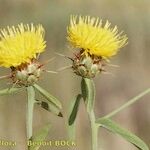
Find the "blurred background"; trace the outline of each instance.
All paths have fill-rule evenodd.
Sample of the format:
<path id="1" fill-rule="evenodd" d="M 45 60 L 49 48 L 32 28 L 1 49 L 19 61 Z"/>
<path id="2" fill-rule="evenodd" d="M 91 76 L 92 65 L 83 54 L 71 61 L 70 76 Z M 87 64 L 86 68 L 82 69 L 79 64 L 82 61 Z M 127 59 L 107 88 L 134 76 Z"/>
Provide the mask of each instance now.
<path id="1" fill-rule="evenodd" d="M 57 52 L 68 56 L 72 56 L 72 52 L 66 40 L 66 27 L 69 23 L 69 18 L 70 14 L 78 14 L 95 16 L 111 22 L 112 26 L 117 25 L 120 31 L 123 30 L 128 36 L 129 40 L 129 44 L 121 50 L 117 56 L 113 57 L 110 63 L 121 66 L 119 68 L 107 67 L 107 71 L 112 73 L 114 75 L 99 75 L 95 80 L 96 88 L 97 92 L 95 108 L 96 116 L 99 117 L 104 115 L 110 112 L 141 92 L 150 87 L 150 18 L 150 0 L 114 0 L 116 1 L 108 0 L 57 0 L 0 0 L 0 28 L 6 27 L 8 25 L 16 25 L 21 22 L 26 23 L 30 23 L 32 22 L 36 24 L 41 23 L 44 27 L 46 31 L 46 37 L 47 45 L 46 52 L 41 55 L 40 60 L 42 62 L 56 56 L 54 61 L 51 62 L 45 67 L 49 70 L 56 70 L 64 66 L 68 66 L 71 62 L 65 58 L 54 54 Z M 62 101 L 64 118 L 60 118 L 36 106 L 34 110 L 34 122 L 33 127 L 35 132 L 45 124 L 49 122 L 53 125 L 47 138 L 47 140 L 55 140 L 68 139 L 67 134 L 67 121 L 68 109 L 70 101 L 80 90 L 80 82 L 81 78 L 73 74 L 72 70 L 68 69 L 57 74 L 44 74 L 39 84 Z M 16 141 L 18 146 L 14 147 L 0 147 L 3 150 L 23 150 L 27 148 L 25 144 L 26 138 L 25 114 L 27 98 L 26 97 L 26 92 L 21 92 L 17 94 L 9 96 L 0 97 L 0 139 Z M 140 137 L 150 146 L 150 94 L 145 96 L 139 101 L 130 107 L 114 117 L 114 120 Z M 57 149 L 64 150 L 90 150 L 90 130 L 89 121 L 83 103 L 81 104 L 77 119 L 77 133 L 76 142 L 77 146 L 72 148 L 64 147 L 59 148 L 51 147 L 41 147 L 41 150 L 53 150 Z M 101 129 L 99 136 L 99 144 L 100 150 L 137 150 L 133 146 L 119 137 L 110 133 L 105 130 Z M 0 90 L 9 86 L 7 79 L 0 82 Z M 0 74 L 1 76 L 9 73 L 9 69 L 0 68 Z"/>

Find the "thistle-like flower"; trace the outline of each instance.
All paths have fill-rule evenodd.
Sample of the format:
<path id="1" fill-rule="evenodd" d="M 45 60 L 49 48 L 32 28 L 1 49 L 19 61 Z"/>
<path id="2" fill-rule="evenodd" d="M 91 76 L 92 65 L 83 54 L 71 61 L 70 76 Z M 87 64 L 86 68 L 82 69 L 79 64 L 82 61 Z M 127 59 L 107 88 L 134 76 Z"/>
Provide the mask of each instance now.
<path id="1" fill-rule="evenodd" d="M 67 29 L 68 34 L 67 38 L 70 43 L 71 43 L 73 47 L 80 49 L 80 51 L 75 57 L 73 60 L 73 68 L 76 74 L 77 74 L 84 77 L 90 78 L 95 77 L 95 75 L 103 70 L 104 62 L 110 58 L 114 55 L 116 55 L 119 49 L 127 44 L 127 39 L 126 35 L 122 35 L 122 31 L 120 34 L 116 25 L 114 28 L 110 28 L 111 24 L 107 21 L 104 26 L 101 19 L 100 21 L 99 18 L 93 18 L 89 16 L 83 17 L 79 16 L 71 16 L 70 24 Z"/>
<path id="2" fill-rule="evenodd" d="M 44 28 L 40 25 L 34 26 L 33 24 L 29 25 L 27 25 L 21 24 L 16 27 L 12 26 L 13 27 L 8 27 L 5 29 L 1 29 L 0 32 L 0 67 L 4 67 L 12 69 L 10 75 L 0 77 L 0 79 L 6 78 L 10 78 L 13 82 L 13 86 L 10 88 L 2 90 L 2 92 L 0 93 L 6 94 L 13 93 L 19 90 L 20 88 L 25 87 L 26 90 L 28 94 L 28 99 L 26 111 L 26 119 L 27 135 L 27 139 L 28 141 L 32 141 L 33 135 L 33 128 L 32 130 L 33 122 L 33 118 L 34 106 L 35 104 L 39 104 L 40 106 L 46 110 L 50 111 L 54 114 L 60 117 L 62 117 L 62 112 L 61 114 L 60 110 L 62 107 L 60 101 L 58 100 L 43 88 L 36 84 L 40 77 L 42 72 L 47 70 L 43 69 L 44 64 L 49 62 L 50 60 L 47 61 L 43 64 L 39 63 L 38 60 L 39 54 L 43 52 L 44 51 L 46 46 L 46 42 L 44 39 L 44 32 L 45 34 Z M 36 99 L 35 94 L 35 90 L 45 98 L 44 102 Z M 48 134 L 49 128 L 49 124 L 48 126 L 46 125 L 40 132 L 46 129 L 46 134 Z M 28 149 L 33 146 L 28 145 Z M 14 86 L 18 86 L 16 87 L 14 89 Z M 48 71 L 51 72 L 53 71 Z"/>
<path id="3" fill-rule="evenodd" d="M 26 86 L 31 85 L 38 80 L 41 72 L 41 66 L 38 62 L 37 59 L 37 55 L 44 51 L 45 47 L 46 47 L 46 43 L 44 39 L 44 28 L 40 25 L 34 26 L 33 24 L 29 25 L 27 25 L 21 24 L 16 27 L 12 26 L 13 27 L 7 27 L 7 29 L 1 29 L 0 32 L 0 66 L 8 68 L 11 68 L 11 77 L 16 84 L 16 82 L 20 85 L 24 85 Z"/>

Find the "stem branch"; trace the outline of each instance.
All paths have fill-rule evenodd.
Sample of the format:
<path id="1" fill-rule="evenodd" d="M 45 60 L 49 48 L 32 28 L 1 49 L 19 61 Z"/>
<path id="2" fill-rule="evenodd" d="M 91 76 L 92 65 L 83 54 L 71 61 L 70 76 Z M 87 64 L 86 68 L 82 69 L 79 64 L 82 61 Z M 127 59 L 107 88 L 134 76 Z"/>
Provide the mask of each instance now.
<path id="1" fill-rule="evenodd" d="M 135 97 L 131 99 L 126 103 L 117 109 L 108 114 L 109 115 L 103 116 L 106 118 L 111 118 L 112 117 L 121 111 L 133 104 L 137 101 L 141 99 L 140 98 L 149 93 L 150 92 L 150 88 L 148 88 L 148 89 L 141 93 Z"/>

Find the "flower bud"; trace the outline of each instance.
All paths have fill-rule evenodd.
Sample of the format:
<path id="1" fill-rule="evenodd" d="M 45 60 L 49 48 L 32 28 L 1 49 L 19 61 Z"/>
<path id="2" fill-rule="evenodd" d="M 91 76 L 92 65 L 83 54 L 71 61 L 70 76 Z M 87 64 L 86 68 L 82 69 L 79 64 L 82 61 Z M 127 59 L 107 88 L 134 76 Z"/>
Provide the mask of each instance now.
<path id="1" fill-rule="evenodd" d="M 76 74 L 85 78 L 94 78 L 97 74 L 101 72 L 102 68 L 102 59 L 97 57 L 89 56 L 91 55 L 85 55 L 79 54 L 73 59 L 73 63 L 72 67 L 74 71 L 75 74 L 76 72 Z"/>
<path id="2" fill-rule="evenodd" d="M 23 70 L 21 71 L 17 71 L 16 74 L 16 78 L 19 80 L 25 81 L 26 80 L 28 75 L 26 71 L 27 70 Z"/>
<path id="3" fill-rule="evenodd" d="M 31 62 L 30 64 L 26 64 L 25 66 L 23 65 L 18 67 L 20 68 L 13 68 L 12 71 L 12 79 L 14 83 L 16 83 L 21 86 L 28 86 L 32 85 L 38 81 L 42 71 L 39 64 L 36 62 Z"/>

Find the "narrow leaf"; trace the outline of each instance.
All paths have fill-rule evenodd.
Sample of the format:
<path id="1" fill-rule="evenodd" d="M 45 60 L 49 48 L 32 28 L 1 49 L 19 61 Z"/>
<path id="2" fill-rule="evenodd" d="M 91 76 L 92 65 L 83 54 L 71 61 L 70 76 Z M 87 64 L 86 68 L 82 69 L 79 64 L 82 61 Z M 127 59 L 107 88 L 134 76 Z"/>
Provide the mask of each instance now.
<path id="1" fill-rule="evenodd" d="M 38 85 L 36 84 L 34 84 L 34 88 L 43 96 L 52 104 L 61 109 L 62 107 L 62 106 L 59 100 L 53 96 L 48 92 L 42 88 Z"/>
<path id="2" fill-rule="evenodd" d="M 88 94 L 87 87 L 86 83 L 84 79 L 85 78 L 82 78 L 81 83 L 81 89 L 82 95 L 84 100 L 86 101 L 87 97 L 87 92 Z"/>
<path id="3" fill-rule="evenodd" d="M 81 82 L 81 87 L 82 95 L 87 105 L 87 111 L 90 112 L 91 112 L 94 106 L 95 96 L 95 87 L 93 81 L 93 80 L 87 78 L 83 78 Z"/>
<path id="4" fill-rule="evenodd" d="M 68 125 L 72 125 L 74 122 L 76 118 L 79 106 L 81 98 L 83 97 L 81 96 L 83 95 L 79 94 L 75 97 L 73 104 L 74 102 L 73 106 L 72 111 L 70 115 L 68 123 L 70 124 Z"/>
<path id="5" fill-rule="evenodd" d="M 145 142 L 140 139 L 140 138 L 133 134 L 129 131 L 123 128 L 119 125 L 110 119 L 102 118 L 100 119 L 98 119 L 97 123 L 102 127 L 103 127 L 112 132 L 121 136 L 126 140 L 131 143 L 135 146 L 142 150 L 149 150 L 148 146 L 144 143 Z"/>
<path id="6" fill-rule="evenodd" d="M 33 145 L 29 143 L 36 142 L 40 142 L 44 141 L 48 134 L 51 126 L 52 125 L 48 124 L 45 126 L 36 133 L 31 139 L 31 140 L 28 141 L 29 150 L 37 150 L 41 147 L 40 146 L 39 144 L 33 144 Z"/>
<path id="7" fill-rule="evenodd" d="M 7 95 L 8 94 L 12 94 L 17 92 L 23 88 L 8 88 L 6 89 L 0 90 L 0 96 Z"/>
<path id="8" fill-rule="evenodd" d="M 68 129 L 68 133 L 69 139 L 74 141 L 75 139 L 75 121 L 79 106 L 81 94 L 79 94 L 73 98 L 70 102 L 68 108 L 69 108 L 68 113 L 68 127 L 67 125 Z"/>
<path id="9" fill-rule="evenodd" d="M 37 103 L 37 104 L 43 108 L 44 109 L 50 112 L 51 112 L 56 115 L 60 117 L 63 117 L 62 113 L 61 113 L 59 108 L 54 105 L 53 105 L 50 103 L 43 101 L 38 100 Z"/>

